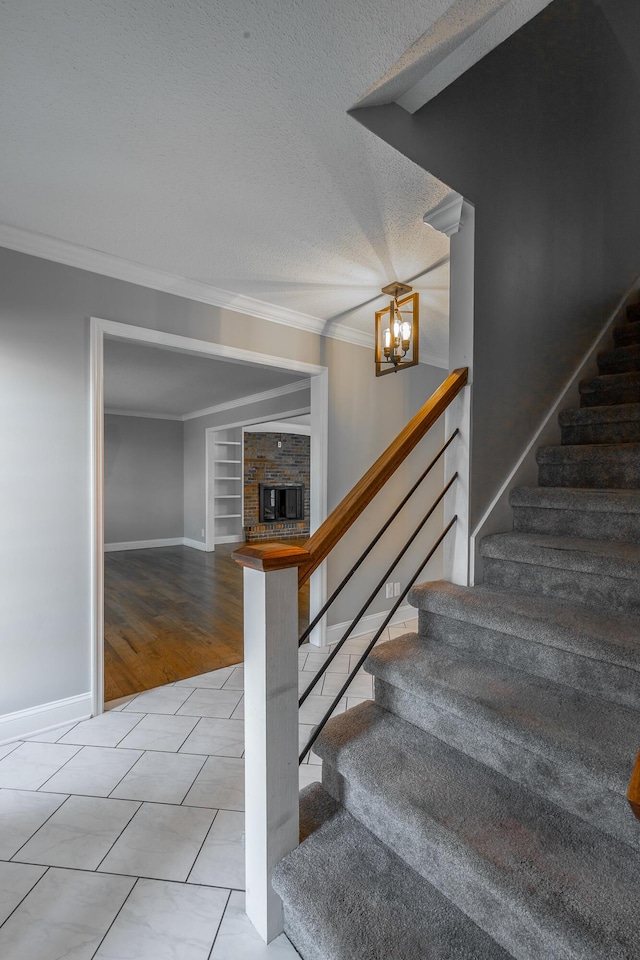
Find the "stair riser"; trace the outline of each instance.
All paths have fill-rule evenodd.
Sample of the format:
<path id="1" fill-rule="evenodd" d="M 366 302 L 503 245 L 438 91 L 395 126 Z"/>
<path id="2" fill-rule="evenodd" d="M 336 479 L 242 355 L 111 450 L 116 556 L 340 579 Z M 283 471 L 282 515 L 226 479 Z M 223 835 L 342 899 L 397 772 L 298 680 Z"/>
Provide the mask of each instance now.
<path id="1" fill-rule="evenodd" d="M 580 388 L 580 406 L 585 407 L 630 403 L 637 403 L 639 399 L 639 394 L 638 385 L 614 385 L 598 387 L 594 389 Z"/>
<path id="2" fill-rule="evenodd" d="M 611 835 L 640 849 L 640 832 L 631 817 L 625 795 L 626 783 L 621 783 L 615 793 L 579 763 L 571 764 L 566 755 L 554 758 L 533 752 L 526 745 L 506 739 L 493 729 L 488 718 L 479 726 L 478 722 L 463 715 L 461 709 L 447 709 L 446 693 L 434 687 L 419 698 L 376 677 L 375 684 L 375 700 L 380 706 L 543 797 L 552 801 Z"/>
<path id="3" fill-rule="evenodd" d="M 544 487 L 550 486 L 604 489 L 640 489 L 640 457 L 637 462 L 622 462 L 621 460 L 572 462 L 560 463 L 539 463 L 538 484 Z"/>
<path id="4" fill-rule="evenodd" d="M 633 442 L 640 442 L 640 422 L 635 420 L 612 423 L 561 426 L 562 445 L 590 444 L 613 444 Z"/>
<path id="5" fill-rule="evenodd" d="M 414 870 L 439 890 L 480 927 L 485 930 L 517 960 L 536 960 L 551 956 L 565 960 L 598 960 L 592 951 L 578 953 L 563 939 L 564 930 L 550 931 L 541 917 L 531 913 L 528 903 L 512 898 L 505 898 L 504 890 L 492 885 L 485 872 L 480 858 L 452 843 L 450 831 L 432 820 L 428 834 L 423 828 L 412 849 L 408 849 L 402 827 L 397 827 L 392 809 L 380 811 L 375 799 L 365 790 L 345 777 L 325 759 L 322 778 L 323 787 L 382 842 L 394 850 L 403 850 L 402 856 Z"/>
<path id="6" fill-rule="evenodd" d="M 619 373 L 636 372 L 640 370 L 640 358 L 634 357 L 607 357 L 598 360 L 598 366 L 600 374 L 610 374 Z"/>
<path id="7" fill-rule="evenodd" d="M 517 532 L 607 540 L 621 542 L 640 542 L 640 513 L 614 513 L 531 507 L 513 507 L 513 529 Z"/>
<path id="8" fill-rule="evenodd" d="M 640 614 L 640 584 L 638 580 L 581 571 L 571 570 L 531 563 L 485 557 L 483 561 L 484 579 L 486 583 L 540 596 L 565 599 L 583 603 L 598 610 L 609 609 L 617 613 Z"/>
<path id="9" fill-rule="evenodd" d="M 632 322 L 640 320 L 640 303 L 628 305 L 626 309 L 626 313 L 628 321 Z"/>
<path id="10" fill-rule="evenodd" d="M 419 633 L 434 640 L 439 640 L 517 669 L 556 682 L 561 678 L 563 683 L 585 692 L 637 710 L 640 701 L 640 674 L 634 670 L 598 659 L 589 658 L 561 648 L 535 642 L 527 638 L 504 633 L 463 620 L 421 610 L 419 614 Z"/>
<path id="11" fill-rule="evenodd" d="M 615 346 L 618 347 L 636 344 L 640 344 L 640 321 L 632 322 L 628 323 L 614 329 L 613 333 Z"/>

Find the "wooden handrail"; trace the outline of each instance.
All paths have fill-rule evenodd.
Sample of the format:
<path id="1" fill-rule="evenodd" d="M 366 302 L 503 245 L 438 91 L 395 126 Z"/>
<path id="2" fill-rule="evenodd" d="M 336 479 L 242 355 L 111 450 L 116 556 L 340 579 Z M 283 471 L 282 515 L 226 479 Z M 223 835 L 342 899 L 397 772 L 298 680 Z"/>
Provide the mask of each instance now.
<path id="1" fill-rule="evenodd" d="M 459 368 L 452 372 L 341 502 L 304 545 L 310 556 L 309 561 L 299 567 L 299 587 L 303 586 L 381 489 L 388 480 L 467 383 L 467 368 Z"/>
<path id="2" fill-rule="evenodd" d="M 640 820 L 640 751 L 637 757 L 627 793 L 627 798 L 635 816 Z"/>
<path id="3" fill-rule="evenodd" d="M 233 553 L 233 558 L 242 565 L 265 571 L 299 566 L 299 587 L 303 586 L 381 489 L 466 384 L 468 372 L 467 368 L 459 368 L 452 372 L 382 454 L 305 544 L 303 548 L 295 548 L 282 543 L 272 542 L 245 546 Z"/>

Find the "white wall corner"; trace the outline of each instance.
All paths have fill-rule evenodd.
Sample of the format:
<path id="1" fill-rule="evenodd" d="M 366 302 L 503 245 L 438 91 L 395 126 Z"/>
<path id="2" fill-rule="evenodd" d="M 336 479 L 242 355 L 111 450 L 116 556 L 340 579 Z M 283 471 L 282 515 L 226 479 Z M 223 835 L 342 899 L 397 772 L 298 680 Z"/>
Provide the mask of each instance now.
<path id="1" fill-rule="evenodd" d="M 579 383 L 581 379 L 597 374 L 597 352 L 603 348 L 605 340 L 611 336 L 613 327 L 624 319 L 624 308 L 631 299 L 635 300 L 640 292 L 640 277 L 638 277 L 617 304 L 591 346 L 579 362 L 573 374 L 562 389 L 510 471 L 472 533 L 470 540 L 470 580 L 472 584 L 482 582 L 482 558 L 480 552 L 481 541 L 486 536 L 511 530 L 513 523 L 509 497 L 512 489 L 522 486 L 538 486 L 537 450 L 541 446 L 560 444 L 561 434 L 558 419 L 560 411 L 577 403 L 579 395 Z"/>
<path id="2" fill-rule="evenodd" d="M 79 695 L 51 702 L 8 714 L 0 715 L 0 744 L 24 739 L 47 732 L 54 729 L 89 718 L 92 714 L 92 694 L 88 692 Z"/>
<path id="3" fill-rule="evenodd" d="M 184 538 L 180 541 L 184 546 L 192 548 L 198 550 L 206 552 L 206 546 L 205 542 L 189 538 Z M 216 542 L 222 542 L 221 540 Z"/>

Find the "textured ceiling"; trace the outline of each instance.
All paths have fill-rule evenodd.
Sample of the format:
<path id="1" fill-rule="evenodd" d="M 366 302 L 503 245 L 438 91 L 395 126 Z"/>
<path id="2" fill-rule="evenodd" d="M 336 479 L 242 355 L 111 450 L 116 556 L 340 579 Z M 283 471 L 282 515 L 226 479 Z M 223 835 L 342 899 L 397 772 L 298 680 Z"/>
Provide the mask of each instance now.
<path id="1" fill-rule="evenodd" d="M 350 311 L 376 295 L 383 283 L 414 276 L 447 255 L 448 240 L 423 226 L 422 215 L 440 201 L 449 189 L 376 138 L 347 115 L 347 110 L 384 79 L 440 46 L 447 53 L 456 32 L 464 38 L 506 0 L 306 0 L 100 0 L 5 0 L 0 3 L 0 221 L 298 311 L 359 329 L 369 329 L 371 312 Z"/>
<path id="2" fill-rule="evenodd" d="M 161 348 L 106 338 L 104 344 L 104 379 L 105 409 L 109 412 L 133 412 L 178 417 L 217 405 L 300 381 L 302 374 L 282 372 L 274 369 L 191 355 Z"/>

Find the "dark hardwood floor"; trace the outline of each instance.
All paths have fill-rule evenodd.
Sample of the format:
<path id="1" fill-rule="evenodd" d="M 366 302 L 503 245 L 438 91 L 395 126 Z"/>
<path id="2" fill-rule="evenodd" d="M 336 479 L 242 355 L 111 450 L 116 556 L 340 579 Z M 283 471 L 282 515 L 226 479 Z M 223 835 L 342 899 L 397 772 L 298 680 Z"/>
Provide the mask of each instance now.
<path id="1" fill-rule="evenodd" d="M 207 553 L 181 546 L 109 553 L 105 554 L 105 643 L 104 647 L 105 675 L 105 702 L 165 684 L 243 661 L 243 617 L 242 568 L 230 557 L 239 544 L 217 545 L 215 552 Z M 308 621 L 308 587 L 299 594 L 301 632 Z M 294 540 L 299 545 L 305 540 Z"/>

